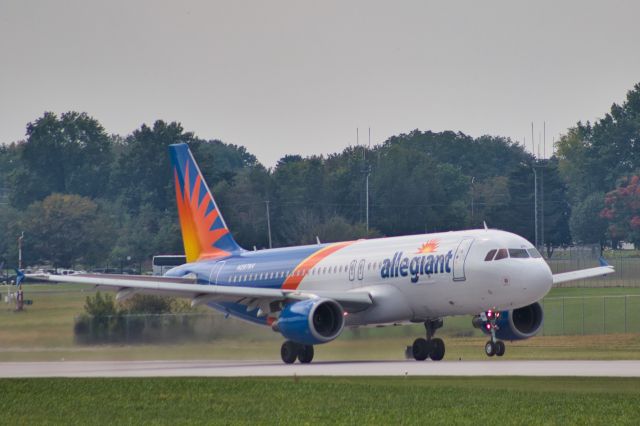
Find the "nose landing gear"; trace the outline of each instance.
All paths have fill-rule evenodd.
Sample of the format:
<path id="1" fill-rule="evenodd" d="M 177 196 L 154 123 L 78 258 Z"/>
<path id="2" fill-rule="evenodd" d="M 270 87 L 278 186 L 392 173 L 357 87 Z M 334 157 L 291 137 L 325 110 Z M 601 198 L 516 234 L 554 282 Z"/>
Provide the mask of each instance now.
<path id="1" fill-rule="evenodd" d="M 415 360 L 423 361 L 430 357 L 434 361 L 438 361 L 443 359 L 445 352 L 445 345 L 442 339 L 432 337 L 437 329 L 442 327 L 443 323 L 442 319 L 438 319 L 432 320 L 425 321 L 424 325 L 426 330 L 426 339 L 422 338 L 419 338 L 415 340 L 411 348 L 411 352 Z"/>
<path id="2" fill-rule="evenodd" d="M 489 331 L 491 336 L 491 340 L 487 341 L 484 348 L 487 356 L 491 357 L 495 355 L 500 357 L 504 355 L 506 350 L 506 347 L 503 341 L 496 339 L 496 331 L 498 327 L 496 323 L 497 320 L 500 316 L 500 312 L 496 312 L 492 310 L 488 310 L 487 312 L 483 312 L 480 316 L 482 320 L 486 321 L 485 328 Z"/>

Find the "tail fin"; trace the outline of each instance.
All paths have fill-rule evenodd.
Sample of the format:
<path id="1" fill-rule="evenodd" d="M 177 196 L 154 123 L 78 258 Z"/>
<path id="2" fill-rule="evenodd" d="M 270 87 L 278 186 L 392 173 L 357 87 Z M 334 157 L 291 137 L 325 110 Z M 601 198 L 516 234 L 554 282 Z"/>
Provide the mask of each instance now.
<path id="1" fill-rule="evenodd" d="M 195 161 L 188 145 L 183 143 L 170 145 L 169 148 L 172 167 L 174 173 L 176 196 L 183 241 L 187 262 L 192 262 L 203 259 L 219 258 L 229 256 L 233 252 L 242 250 L 233 238 Z"/>

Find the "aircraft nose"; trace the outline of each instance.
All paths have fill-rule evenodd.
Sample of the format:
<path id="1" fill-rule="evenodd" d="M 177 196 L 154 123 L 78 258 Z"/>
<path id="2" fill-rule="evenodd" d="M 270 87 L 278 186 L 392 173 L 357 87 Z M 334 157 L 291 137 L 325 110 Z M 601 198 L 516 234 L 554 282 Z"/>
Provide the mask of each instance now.
<path id="1" fill-rule="evenodd" d="M 551 289 L 553 281 L 552 273 L 547 263 L 542 259 L 538 259 L 531 268 L 528 268 L 527 275 L 525 280 L 529 291 L 538 299 L 542 299 Z"/>

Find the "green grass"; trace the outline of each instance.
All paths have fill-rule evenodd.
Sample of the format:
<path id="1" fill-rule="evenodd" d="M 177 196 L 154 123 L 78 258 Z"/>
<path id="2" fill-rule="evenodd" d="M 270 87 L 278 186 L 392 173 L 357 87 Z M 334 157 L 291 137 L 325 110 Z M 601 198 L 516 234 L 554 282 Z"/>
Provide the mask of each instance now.
<path id="1" fill-rule="evenodd" d="M 292 377 L 287 378 L 171 378 L 133 379 L 0 379 L 0 408 L 4 424 L 319 424 L 609 424 L 637 424 L 640 419 L 640 380 L 612 378 L 497 378 L 491 377 L 469 378 L 450 377 L 406 378 L 320 378 Z"/>
<path id="2" fill-rule="evenodd" d="M 221 315 L 203 307 L 201 311 L 214 316 L 208 329 L 210 341 L 185 341 L 168 345 L 107 345 L 93 346 L 75 345 L 73 338 L 73 318 L 82 312 L 86 296 L 94 293 L 93 289 L 76 285 L 31 285 L 25 286 L 25 298 L 34 300 L 34 304 L 26 307 L 26 311 L 19 313 L 13 312 L 13 305 L 0 304 L 0 361 L 91 360 L 192 359 L 255 359 L 278 360 L 282 336 L 266 328 L 246 323 L 230 318 L 225 320 Z M 508 359 L 640 359 L 640 288 L 554 288 L 545 300 L 545 328 L 539 336 L 528 340 L 508 344 L 507 355 Z M 345 331 L 339 339 L 327 345 L 319 345 L 316 350 L 316 360 L 350 359 L 369 360 L 377 359 L 386 360 L 403 358 L 403 348 L 424 333 L 424 327 L 419 324 L 398 327 L 366 328 Z M 486 359 L 482 351 L 486 336 L 471 327 L 470 316 L 445 318 L 445 327 L 437 333 L 446 340 L 447 350 L 446 359 Z M 635 332 L 625 334 L 624 302 L 627 310 L 627 332 Z M 603 296 L 608 296 L 603 307 Z"/>

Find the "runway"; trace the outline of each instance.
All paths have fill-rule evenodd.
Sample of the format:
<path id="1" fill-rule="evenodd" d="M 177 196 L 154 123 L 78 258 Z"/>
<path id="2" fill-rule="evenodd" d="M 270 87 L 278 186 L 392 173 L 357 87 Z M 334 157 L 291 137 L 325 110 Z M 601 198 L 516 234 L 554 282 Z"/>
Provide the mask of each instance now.
<path id="1" fill-rule="evenodd" d="M 0 378 L 57 377 L 194 377 L 309 376 L 549 376 L 610 377 L 640 377 L 640 361 L 512 361 L 506 360 L 419 362 L 408 360 L 401 361 L 320 362 L 304 365 L 299 364 L 287 365 L 273 361 L 72 361 L 50 362 L 10 362 L 0 363 Z"/>

